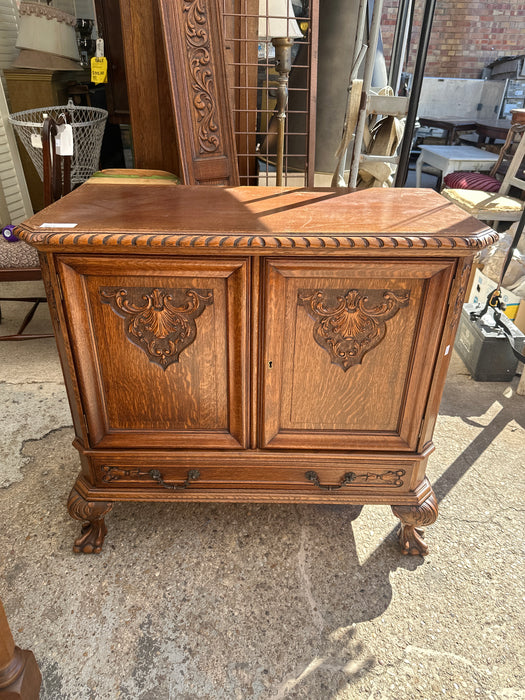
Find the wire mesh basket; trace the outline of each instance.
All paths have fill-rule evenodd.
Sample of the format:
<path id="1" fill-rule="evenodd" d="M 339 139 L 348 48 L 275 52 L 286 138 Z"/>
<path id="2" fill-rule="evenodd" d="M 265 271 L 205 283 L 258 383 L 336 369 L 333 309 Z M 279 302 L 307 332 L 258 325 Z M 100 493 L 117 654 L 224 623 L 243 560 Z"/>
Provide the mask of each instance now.
<path id="1" fill-rule="evenodd" d="M 76 106 L 70 99 L 67 105 L 46 107 L 18 112 L 10 115 L 9 120 L 27 151 L 42 181 L 43 181 L 43 153 L 40 136 L 45 117 L 49 116 L 56 120 L 63 114 L 68 113 L 71 118 L 71 122 L 73 134 L 73 151 L 71 173 L 71 186 L 80 184 L 90 177 L 99 167 L 100 153 L 105 124 L 108 114 L 105 109 L 82 106 Z"/>

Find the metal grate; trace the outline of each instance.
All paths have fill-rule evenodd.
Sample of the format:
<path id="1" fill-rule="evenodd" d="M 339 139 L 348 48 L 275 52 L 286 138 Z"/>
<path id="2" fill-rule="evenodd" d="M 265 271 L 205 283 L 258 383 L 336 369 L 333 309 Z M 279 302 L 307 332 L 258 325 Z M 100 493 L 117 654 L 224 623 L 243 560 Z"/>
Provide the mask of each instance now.
<path id="1" fill-rule="evenodd" d="M 270 36 L 290 36 L 294 38 L 293 61 L 288 84 L 288 103 L 285 134 L 284 173 L 283 185 L 313 186 L 314 175 L 315 135 L 315 110 L 318 16 L 318 0 L 222 0 L 226 60 L 238 155 L 240 179 L 242 185 L 275 185 L 275 170 L 277 135 L 277 121 L 274 116 L 275 111 L 278 74 L 275 70 L 275 51 Z"/>

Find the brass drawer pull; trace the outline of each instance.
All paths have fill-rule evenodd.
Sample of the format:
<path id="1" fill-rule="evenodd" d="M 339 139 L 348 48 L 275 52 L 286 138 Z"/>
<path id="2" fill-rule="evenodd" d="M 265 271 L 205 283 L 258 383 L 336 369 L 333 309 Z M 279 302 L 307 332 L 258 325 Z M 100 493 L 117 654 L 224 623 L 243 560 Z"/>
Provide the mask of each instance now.
<path id="1" fill-rule="evenodd" d="M 339 489 L 346 485 L 350 484 L 356 477 L 355 473 L 351 472 L 348 472 L 344 474 L 339 484 L 335 485 L 325 485 L 321 484 L 319 478 L 318 474 L 314 471 L 307 471 L 305 474 L 306 479 L 310 481 L 315 485 L 321 489 L 330 491 Z"/>
<path id="2" fill-rule="evenodd" d="M 191 485 L 191 482 L 196 480 L 200 478 L 200 471 L 196 469 L 188 470 L 187 477 L 182 484 L 169 484 L 165 482 L 160 471 L 156 469 L 153 469 L 148 472 L 152 479 L 165 488 L 171 490 L 179 490 L 187 488 Z"/>

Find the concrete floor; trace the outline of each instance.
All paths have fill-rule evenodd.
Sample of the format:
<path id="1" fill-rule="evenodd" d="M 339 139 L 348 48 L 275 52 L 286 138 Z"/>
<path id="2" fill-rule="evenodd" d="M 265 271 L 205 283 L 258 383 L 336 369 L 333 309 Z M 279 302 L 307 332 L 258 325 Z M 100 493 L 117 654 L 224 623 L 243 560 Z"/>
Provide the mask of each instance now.
<path id="1" fill-rule="evenodd" d="M 475 383 L 455 356 L 449 374 L 428 472 L 439 500 L 440 517 L 427 531 L 428 558 L 401 556 L 395 538 L 396 520 L 387 506 L 353 508 L 336 506 L 168 504 L 117 504 L 107 519 L 109 532 L 102 554 L 93 556 L 73 555 L 72 542 L 80 527 L 66 512 L 66 501 L 79 467 L 58 359 L 52 340 L 0 344 L 0 385 L 2 416 L 0 431 L 0 592 L 17 645 L 33 650 L 43 675 L 42 698 L 92 700 L 260 699 L 303 698 L 310 700 L 448 698 L 525 698 L 524 655 L 523 475 L 525 464 L 525 398 L 515 395 L 516 377 L 512 383 Z M 16 308 L 10 304 L 3 306 L 7 331 Z M 36 325 L 47 326 L 45 307 Z"/>

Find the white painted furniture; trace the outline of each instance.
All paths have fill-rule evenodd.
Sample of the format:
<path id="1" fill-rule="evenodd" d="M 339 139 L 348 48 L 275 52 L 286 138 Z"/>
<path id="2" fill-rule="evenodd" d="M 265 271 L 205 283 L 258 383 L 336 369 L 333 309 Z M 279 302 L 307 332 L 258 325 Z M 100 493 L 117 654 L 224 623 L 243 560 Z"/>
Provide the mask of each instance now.
<path id="1" fill-rule="evenodd" d="M 445 146 L 421 145 L 421 153 L 416 163 L 416 186 L 421 188 L 421 175 L 423 163 L 429 165 L 441 171 L 443 177 L 451 172 L 460 171 L 476 171 L 481 172 L 490 171 L 493 165 L 498 159 L 498 154 L 492 153 L 482 149 L 471 146 Z"/>
<path id="2" fill-rule="evenodd" d="M 479 220 L 492 222 L 505 221 L 518 221 L 523 211 L 524 201 L 523 197 L 508 196 L 512 187 L 520 190 L 525 194 L 525 180 L 521 175 L 520 167 L 525 160 L 525 124 L 513 126 L 513 137 L 522 134 L 513 157 L 509 164 L 498 193 L 490 193 L 482 191 L 444 188 L 441 194 L 455 204 L 460 207 Z"/>

